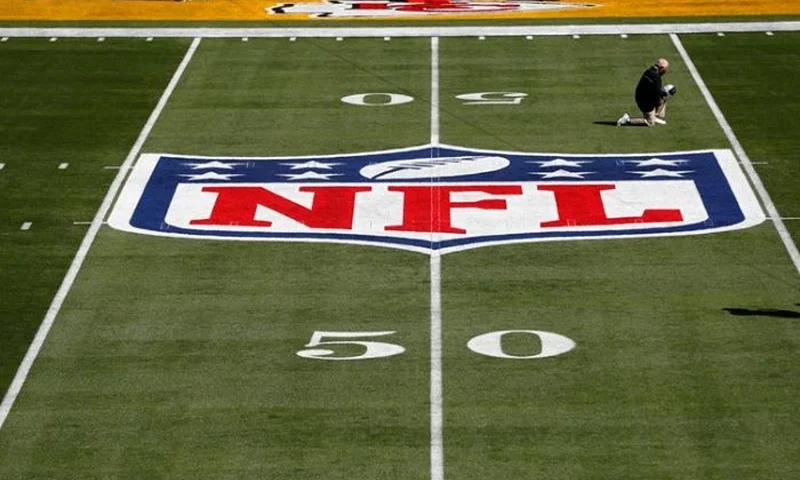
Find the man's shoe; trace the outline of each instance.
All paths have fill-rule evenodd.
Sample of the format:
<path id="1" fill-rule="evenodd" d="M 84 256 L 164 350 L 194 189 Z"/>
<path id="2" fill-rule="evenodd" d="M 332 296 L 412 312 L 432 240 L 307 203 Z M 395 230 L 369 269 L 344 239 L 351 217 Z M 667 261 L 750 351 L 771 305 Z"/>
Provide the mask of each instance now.
<path id="1" fill-rule="evenodd" d="M 665 125 L 667 124 L 666 120 L 665 120 L 661 118 L 656 117 L 654 120 L 656 124 Z"/>
<path id="2" fill-rule="evenodd" d="M 619 126 L 629 124 L 631 119 L 630 115 L 626 112 L 623 116 L 618 119 L 616 125 Z"/>

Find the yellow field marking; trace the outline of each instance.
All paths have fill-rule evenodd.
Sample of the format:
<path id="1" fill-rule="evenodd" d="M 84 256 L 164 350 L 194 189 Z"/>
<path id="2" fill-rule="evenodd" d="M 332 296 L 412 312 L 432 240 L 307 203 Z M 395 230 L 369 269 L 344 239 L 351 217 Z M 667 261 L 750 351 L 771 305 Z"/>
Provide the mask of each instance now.
<path id="1" fill-rule="evenodd" d="M 0 5 L 0 21 L 19 20 L 35 21 L 104 20 L 214 21 L 302 20 L 309 19 L 309 14 L 289 14 L 277 15 L 268 13 L 266 9 L 284 3 L 302 3 L 303 0 L 280 2 L 272 0 L 187 0 L 183 1 L 151 0 L 1 0 Z M 788 15 L 800 15 L 800 1 L 794 0 L 561 0 L 562 4 L 577 3 L 592 3 L 599 6 L 592 8 L 575 8 L 558 11 L 537 12 L 473 13 L 427 15 L 385 16 L 380 20 L 416 20 L 423 19 L 438 20 L 458 18 L 463 19 L 585 18 L 664 17 Z M 308 3 L 325 3 L 318 0 L 308 0 Z"/>

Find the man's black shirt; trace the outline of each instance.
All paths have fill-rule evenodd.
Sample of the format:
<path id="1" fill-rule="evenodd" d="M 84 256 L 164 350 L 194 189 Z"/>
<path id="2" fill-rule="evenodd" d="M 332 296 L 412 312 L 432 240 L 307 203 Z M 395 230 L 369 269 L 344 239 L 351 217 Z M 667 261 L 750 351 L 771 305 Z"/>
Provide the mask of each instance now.
<path id="1" fill-rule="evenodd" d="M 637 85 L 635 92 L 635 100 L 639 109 L 643 112 L 648 112 L 653 110 L 661 103 L 661 99 L 665 96 L 662 90 L 662 81 L 658 71 L 658 67 L 654 65 L 646 70 L 642 75 Z"/>

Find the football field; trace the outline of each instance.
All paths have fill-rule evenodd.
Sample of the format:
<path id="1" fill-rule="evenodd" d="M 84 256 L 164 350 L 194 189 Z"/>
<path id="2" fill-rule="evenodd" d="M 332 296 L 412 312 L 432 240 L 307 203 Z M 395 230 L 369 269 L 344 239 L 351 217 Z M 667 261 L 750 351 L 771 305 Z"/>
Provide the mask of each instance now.
<path id="1" fill-rule="evenodd" d="M 395 36 L 171 38 L 139 36 L 3 38 L 0 52 L 0 223 L 0 392 L 0 479 L 383 479 L 387 480 L 572 479 L 786 479 L 800 477 L 800 371 L 796 365 L 800 338 L 800 89 L 800 32 L 768 31 L 676 34 Z M 622 112 L 638 113 L 632 97 L 640 73 L 660 56 L 671 60 L 665 80 L 679 89 L 668 103 L 667 124 L 650 128 L 616 127 Z"/>

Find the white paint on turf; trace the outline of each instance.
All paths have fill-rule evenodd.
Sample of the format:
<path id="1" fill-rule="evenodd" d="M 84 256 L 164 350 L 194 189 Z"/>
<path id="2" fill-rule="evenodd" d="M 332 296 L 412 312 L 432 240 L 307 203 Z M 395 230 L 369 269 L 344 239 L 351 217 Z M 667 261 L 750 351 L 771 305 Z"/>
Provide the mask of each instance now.
<path id="1" fill-rule="evenodd" d="M 51 28 L 0 28 L 0 35 L 11 37 L 44 37 L 85 38 L 112 37 L 147 38 L 149 42 L 154 37 L 187 38 L 232 38 L 241 37 L 258 38 L 269 37 L 273 38 L 302 37 L 310 38 L 341 37 L 434 37 L 516 36 L 539 35 L 553 36 L 574 35 L 666 34 L 735 32 L 800 31 L 800 21 L 780 22 L 697 23 L 641 24 L 555 25 L 503 26 L 473 26 L 457 27 L 443 26 L 421 27 L 377 27 L 355 28 L 350 27 L 328 28 Z"/>
<path id="2" fill-rule="evenodd" d="M 431 419 L 430 442 L 430 458 L 431 480 L 444 480 L 443 425 L 443 391 L 442 368 L 442 321 L 441 298 L 441 253 L 432 250 L 430 257 L 430 347 L 431 351 L 430 394 L 430 415 Z M 439 145 L 440 137 L 439 94 L 439 37 L 431 37 L 431 81 L 430 144 L 435 147 Z M 433 239 L 433 231 L 430 238 Z"/>
<path id="3" fill-rule="evenodd" d="M 771 218 L 780 237 L 798 273 L 800 274 L 800 252 L 794 242 L 763 183 L 757 173 L 749 157 L 727 121 L 678 36 L 670 33 L 671 40 L 678 51 L 718 122 L 738 157 L 767 212 L 767 216 Z"/>
<path id="4" fill-rule="evenodd" d="M 443 427 L 443 390 L 442 367 L 442 320 L 441 297 L 441 255 L 437 252 L 432 252 L 430 258 L 431 318 L 430 333 L 431 363 L 430 392 L 431 436 L 430 440 L 431 446 L 430 450 L 431 480 L 444 480 Z"/>
<path id="5" fill-rule="evenodd" d="M 101 226 L 111 207 L 113 201 L 122 185 L 125 176 L 125 172 L 134 162 L 147 138 L 192 58 L 200 42 L 200 38 L 195 38 L 186 53 L 167 86 L 155 108 L 151 114 L 110 187 L 83 240 L 24 358 L 23 359 L 9 388 L 0 405 L 0 430 L 8 416 L 60 310 L 85 260 Z"/>

